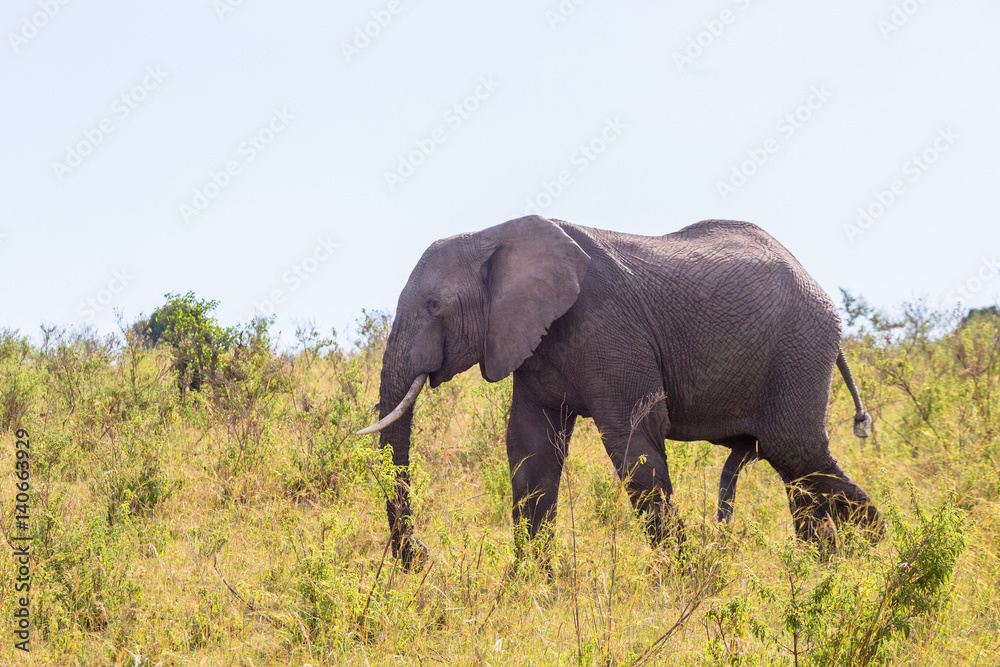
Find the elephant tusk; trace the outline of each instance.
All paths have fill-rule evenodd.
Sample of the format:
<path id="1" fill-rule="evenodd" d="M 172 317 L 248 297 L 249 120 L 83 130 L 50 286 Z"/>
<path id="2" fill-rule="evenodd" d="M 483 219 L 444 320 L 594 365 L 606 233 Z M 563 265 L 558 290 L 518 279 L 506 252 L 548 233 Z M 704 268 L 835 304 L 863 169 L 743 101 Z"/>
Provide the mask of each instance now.
<path id="1" fill-rule="evenodd" d="M 395 409 L 378 422 L 357 432 L 358 435 L 364 435 L 378 432 L 399 419 L 406 410 L 413 406 L 419 394 L 428 375 L 424 373 L 417 376 L 406 394 Z"/>

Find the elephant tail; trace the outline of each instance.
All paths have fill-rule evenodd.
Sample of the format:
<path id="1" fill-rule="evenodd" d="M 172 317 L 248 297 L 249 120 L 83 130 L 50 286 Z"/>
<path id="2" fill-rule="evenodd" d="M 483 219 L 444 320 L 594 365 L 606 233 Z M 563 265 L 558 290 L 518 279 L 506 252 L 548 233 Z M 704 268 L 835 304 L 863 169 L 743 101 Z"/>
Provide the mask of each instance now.
<path id="1" fill-rule="evenodd" d="M 856 410 L 853 429 L 855 436 L 860 438 L 864 438 L 868 437 L 868 429 L 872 422 L 871 416 L 865 411 L 850 368 L 846 359 L 842 347 L 839 351 L 836 363 L 852 396 Z"/>

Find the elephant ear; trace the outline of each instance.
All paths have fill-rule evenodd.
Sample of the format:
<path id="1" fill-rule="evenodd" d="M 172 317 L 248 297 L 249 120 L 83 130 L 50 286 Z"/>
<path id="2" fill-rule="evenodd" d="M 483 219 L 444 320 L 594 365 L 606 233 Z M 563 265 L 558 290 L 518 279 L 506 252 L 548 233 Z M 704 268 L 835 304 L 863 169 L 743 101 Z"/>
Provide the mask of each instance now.
<path id="1" fill-rule="evenodd" d="M 514 371 L 531 355 L 552 322 L 569 310 L 577 298 L 590 261 L 589 255 L 559 227 L 551 221 L 539 216 L 529 216 L 509 221 L 481 232 L 490 247 L 495 248 L 484 266 L 487 301 L 487 319 L 483 375 L 489 382 L 499 381 Z"/>

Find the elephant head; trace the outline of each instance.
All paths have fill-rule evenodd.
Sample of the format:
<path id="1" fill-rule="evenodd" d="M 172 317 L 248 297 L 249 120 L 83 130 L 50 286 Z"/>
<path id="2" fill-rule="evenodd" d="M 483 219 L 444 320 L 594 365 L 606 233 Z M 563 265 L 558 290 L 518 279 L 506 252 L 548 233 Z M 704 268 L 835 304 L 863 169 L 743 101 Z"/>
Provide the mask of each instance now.
<path id="1" fill-rule="evenodd" d="M 407 469 L 409 462 L 413 406 L 427 378 L 433 388 L 478 363 L 483 377 L 492 383 L 507 377 L 531 355 L 552 323 L 570 309 L 578 295 L 591 258 L 556 223 L 535 215 L 512 220 L 479 232 L 459 235 L 435 242 L 424 252 L 401 293 L 383 359 L 380 384 L 379 421 L 358 434 L 379 432 L 382 447 L 391 447 L 393 463 L 399 467 L 394 499 L 387 499 L 387 515 L 394 554 L 409 566 L 415 554 L 411 535 Z"/>

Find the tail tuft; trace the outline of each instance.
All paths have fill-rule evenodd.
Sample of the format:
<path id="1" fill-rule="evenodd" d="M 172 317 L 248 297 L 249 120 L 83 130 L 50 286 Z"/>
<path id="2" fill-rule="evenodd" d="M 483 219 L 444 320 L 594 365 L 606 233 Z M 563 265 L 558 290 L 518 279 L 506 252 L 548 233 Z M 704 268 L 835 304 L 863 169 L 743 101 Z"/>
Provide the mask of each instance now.
<path id="1" fill-rule="evenodd" d="M 853 429 L 855 436 L 859 438 L 867 438 L 869 434 L 869 428 L 872 424 L 872 417 L 866 412 L 859 417 L 855 418 Z"/>

